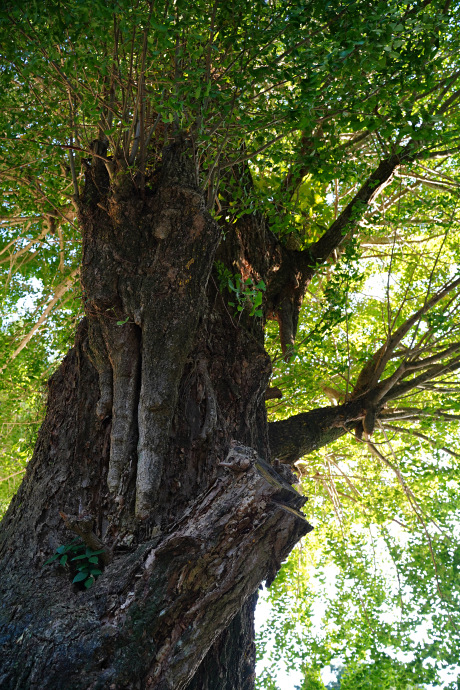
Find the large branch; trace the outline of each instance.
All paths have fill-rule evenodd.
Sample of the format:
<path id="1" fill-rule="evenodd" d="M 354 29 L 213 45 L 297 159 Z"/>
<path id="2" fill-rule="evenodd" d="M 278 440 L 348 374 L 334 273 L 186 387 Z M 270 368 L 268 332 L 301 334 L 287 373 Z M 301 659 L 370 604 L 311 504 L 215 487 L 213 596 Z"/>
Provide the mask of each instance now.
<path id="1" fill-rule="evenodd" d="M 410 145 L 408 144 L 401 153 L 393 155 L 383 160 L 330 227 L 316 243 L 310 245 L 309 250 L 315 266 L 324 263 L 330 256 L 354 231 L 368 206 L 385 187 L 391 183 L 395 171 L 402 162 L 410 160 L 409 155 Z"/>
<path id="2" fill-rule="evenodd" d="M 269 423 L 269 439 L 272 456 L 286 463 L 293 464 L 301 457 L 314 451 L 336 440 L 346 433 L 353 430 L 360 421 L 366 412 L 364 399 L 349 401 L 341 405 L 320 408 L 307 412 L 292 416 L 284 420 Z"/>
<path id="3" fill-rule="evenodd" d="M 400 154 L 395 154 L 382 161 L 350 202 L 320 239 L 303 251 L 288 250 L 277 242 L 273 243 L 272 252 L 273 258 L 272 263 L 276 268 L 276 273 L 267 282 L 267 317 L 279 321 L 282 348 L 285 355 L 289 356 L 289 350 L 293 348 L 297 329 L 298 316 L 307 287 L 319 267 L 327 261 L 334 251 L 351 238 L 368 206 L 375 198 L 391 181 L 395 170 L 404 161 L 410 160 L 410 152 L 413 148 L 411 141 Z"/>
<path id="4" fill-rule="evenodd" d="M 460 368 L 460 357 L 449 361 L 431 366 L 427 371 L 407 382 L 389 387 L 387 383 L 394 378 L 391 377 L 366 393 L 341 405 L 322 408 L 292 416 L 286 419 L 269 424 L 269 436 L 272 455 L 285 463 L 293 464 L 300 458 L 336 440 L 348 432 L 355 431 L 359 438 L 364 431 L 370 435 L 373 431 L 377 417 L 386 420 L 409 418 L 415 419 L 422 415 L 431 414 L 417 408 L 405 408 L 401 410 L 382 411 L 387 401 L 393 400 L 426 382 L 445 373 Z M 444 419 L 457 421 L 457 417 L 439 411 L 439 415 Z"/>

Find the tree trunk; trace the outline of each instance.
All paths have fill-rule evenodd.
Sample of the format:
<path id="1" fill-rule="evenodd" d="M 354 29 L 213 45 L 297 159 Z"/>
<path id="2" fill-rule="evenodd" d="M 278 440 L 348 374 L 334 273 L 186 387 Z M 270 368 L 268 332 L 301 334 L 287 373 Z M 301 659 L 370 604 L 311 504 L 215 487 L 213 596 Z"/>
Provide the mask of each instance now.
<path id="1" fill-rule="evenodd" d="M 250 689 L 254 681 L 253 611 L 260 582 L 272 581 L 282 561 L 300 537 L 311 529 L 299 510 L 305 501 L 271 466 L 264 398 L 271 365 L 263 346 L 262 319 L 250 316 L 248 308 L 236 319 L 211 274 L 221 231 L 207 212 L 197 184 L 193 156 L 186 143 L 180 140 L 164 152 L 162 165 L 143 186 L 122 172 L 110 179 L 99 158 L 89 166 L 79 212 L 83 238 L 82 286 L 86 317 L 78 329 L 75 345 L 50 381 L 47 413 L 28 472 L 2 523 L 0 535 L 1 591 L 0 641 L 2 646 L 0 688 L 66 688 Z M 67 566 L 44 564 L 59 545 L 70 543 L 77 533 L 89 547 L 103 543 L 104 571 L 88 591 L 73 582 Z M 229 266 L 243 265 L 245 246 L 229 237 L 219 250 Z M 256 218 L 246 225 L 246 242 L 255 254 L 264 227 Z"/>

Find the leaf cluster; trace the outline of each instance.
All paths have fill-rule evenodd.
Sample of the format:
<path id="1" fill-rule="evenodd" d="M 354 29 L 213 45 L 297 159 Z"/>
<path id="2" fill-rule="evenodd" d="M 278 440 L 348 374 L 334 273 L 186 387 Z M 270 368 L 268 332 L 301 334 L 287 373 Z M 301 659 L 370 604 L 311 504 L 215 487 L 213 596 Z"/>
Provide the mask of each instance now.
<path id="1" fill-rule="evenodd" d="M 102 563 L 100 557 L 105 549 L 95 550 L 88 547 L 77 538 L 68 544 L 62 545 L 57 548 L 55 554 L 45 561 L 44 565 L 48 565 L 55 562 L 68 570 L 73 578 L 72 583 L 78 584 L 88 589 L 93 585 L 95 581 L 102 573 Z"/>
<path id="2" fill-rule="evenodd" d="M 247 308 L 249 309 L 249 316 L 263 317 L 262 307 L 263 294 L 267 288 L 263 280 L 255 283 L 251 276 L 243 280 L 239 273 L 232 274 L 230 270 L 226 268 L 222 262 L 216 262 L 215 265 L 217 272 L 219 283 L 219 288 L 222 293 L 226 288 L 231 296 L 237 302 L 229 301 L 228 304 L 236 309 L 235 315 L 240 314 Z"/>

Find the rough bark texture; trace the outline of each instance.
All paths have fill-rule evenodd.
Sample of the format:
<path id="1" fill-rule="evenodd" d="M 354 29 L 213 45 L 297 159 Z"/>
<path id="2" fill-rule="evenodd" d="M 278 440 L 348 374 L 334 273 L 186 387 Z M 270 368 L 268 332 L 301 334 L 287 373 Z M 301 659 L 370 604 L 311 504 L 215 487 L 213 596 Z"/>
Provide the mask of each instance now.
<path id="1" fill-rule="evenodd" d="M 254 611 L 257 600 L 257 593 L 248 598 L 241 611 L 213 645 L 196 672 L 186 690 L 212 690 L 216 688 L 223 690 L 232 690 L 237 687 L 243 690 L 249 690 L 254 687 L 254 672 L 256 651 L 254 640 Z"/>
<path id="2" fill-rule="evenodd" d="M 0 688 L 22 690 L 33 688 L 129 688 L 250 690 L 254 680 L 253 608 L 260 581 L 271 581 L 291 548 L 310 528 L 299 510 L 305 501 L 271 465 L 264 397 L 271 364 L 263 348 L 262 319 L 250 317 L 248 308 L 236 319 L 211 274 L 221 231 L 207 212 L 197 185 L 192 150 L 180 139 L 164 152 L 163 165 L 141 186 L 121 170 L 110 180 L 99 158 L 89 166 L 80 208 L 83 243 L 82 285 L 87 316 L 78 329 L 75 345 L 49 383 L 48 410 L 27 475 L 0 528 L 1 595 L 0 628 L 1 659 Z M 268 248 L 264 264 L 253 269 L 250 259 L 271 242 L 262 220 L 251 215 L 218 248 L 227 266 L 269 281 L 274 255 Z M 107 556 L 103 573 L 88 592 L 73 584 L 67 567 L 43 564 L 59 545 L 70 542 L 77 532 L 92 544 L 103 543 Z"/>
<path id="3" fill-rule="evenodd" d="M 295 415 L 285 420 L 269 423 L 269 429 L 270 445 L 273 456 L 283 462 L 291 465 L 300 458 L 336 440 L 357 427 L 366 413 L 366 398 L 361 398 L 341 405 L 326 407 Z"/>

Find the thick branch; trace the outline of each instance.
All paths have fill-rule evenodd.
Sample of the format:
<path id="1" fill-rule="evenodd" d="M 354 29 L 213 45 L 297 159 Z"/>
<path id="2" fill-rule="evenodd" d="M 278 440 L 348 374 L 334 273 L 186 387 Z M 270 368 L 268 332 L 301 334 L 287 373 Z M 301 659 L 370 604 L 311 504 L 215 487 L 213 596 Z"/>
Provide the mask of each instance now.
<path id="1" fill-rule="evenodd" d="M 370 176 L 354 197 L 330 227 L 318 241 L 308 248 L 315 265 L 324 263 L 335 249 L 337 249 L 354 230 L 367 207 L 386 186 L 391 183 L 395 170 L 404 160 L 408 161 L 408 145 L 401 154 L 396 154 L 382 161 L 378 167 Z"/>
<path id="2" fill-rule="evenodd" d="M 289 351 L 294 345 L 299 311 L 308 285 L 317 270 L 346 239 L 351 237 L 369 204 L 391 181 L 395 170 L 403 160 L 408 160 L 410 144 L 409 143 L 401 154 L 396 154 L 381 162 L 352 200 L 318 241 L 303 251 L 290 250 L 285 247 L 274 245 L 273 253 L 276 258 L 277 273 L 273 280 L 267 282 L 267 317 L 279 321 L 282 348 L 285 356 L 289 357 Z"/>
<path id="3" fill-rule="evenodd" d="M 286 463 L 293 464 L 300 458 L 336 440 L 348 432 L 359 430 L 372 433 L 376 418 L 380 418 L 389 429 L 386 422 L 398 419 L 417 419 L 422 416 L 438 416 L 447 421 L 460 421 L 460 415 L 452 415 L 439 410 L 435 412 L 416 408 L 405 408 L 381 411 L 385 401 L 398 397 L 430 376 L 430 370 L 412 381 L 394 388 L 397 394 L 390 393 L 376 404 L 371 391 L 368 396 L 363 395 L 341 405 L 320 408 L 269 424 L 269 437 L 272 456 Z M 460 361 L 454 364 L 438 366 L 444 371 L 449 365 L 451 370 L 460 368 Z"/>
<path id="4" fill-rule="evenodd" d="M 320 408 L 293 416 L 287 419 L 275 422 L 269 423 L 269 437 L 272 456 L 286 463 L 293 464 L 301 457 L 318 449 L 336 440 L 349 431 L 353 430 L 365 414 L 364 399 L 350 401 L 342 405 Z"/>

